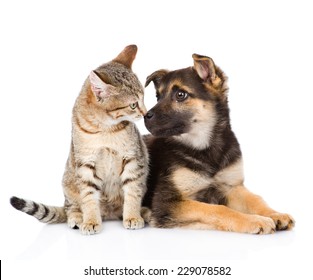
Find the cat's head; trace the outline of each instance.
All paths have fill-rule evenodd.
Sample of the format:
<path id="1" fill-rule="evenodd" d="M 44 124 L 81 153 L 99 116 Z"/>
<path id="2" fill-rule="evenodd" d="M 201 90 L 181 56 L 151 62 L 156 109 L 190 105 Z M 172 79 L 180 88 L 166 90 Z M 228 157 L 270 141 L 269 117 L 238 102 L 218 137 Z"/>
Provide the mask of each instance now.
<path id="1" fill-rule="evenodd" d="M 112 120 L 112 124 L 116 124 L 122 121 L 131 121 L 133 122 L 139 119 L 146 114 L 147 111 L 144 104 L 144 90 L 142 85 L 132 70 L 131 67 L 137 52 L 137 48 L 134 44 L 126 47 L 117 57 L 110 62 L 102 65 L 90 73 L 89 79 L 91 90 L 95 98 L 95 102 L 105 110 Z"/>

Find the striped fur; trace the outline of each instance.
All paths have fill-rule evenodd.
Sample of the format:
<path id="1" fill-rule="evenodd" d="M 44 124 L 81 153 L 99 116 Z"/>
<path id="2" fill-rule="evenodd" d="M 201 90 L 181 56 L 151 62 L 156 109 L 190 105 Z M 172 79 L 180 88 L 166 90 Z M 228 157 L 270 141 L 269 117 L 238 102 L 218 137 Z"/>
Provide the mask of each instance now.
<path id="1" fill-rule="evenodd" d="M 94 234 L 101 230 L 102 220 L 123 218 L 124 228 L 134 229 L 141 228 L 145 225 L 140 213 L 141 202 L 146 190 L 146 181 L 148 170 L 148 155 L 146 147 L 134 122 L 142 117 L 146 112 L 143 100 L 143 88 L 135 74 L 130 70 L 138 48 L 132 45 L 127 47 L 112 61 L 102 65 L 92 72 L 85 82 L 73 108 L 72 127 L 72 142 L 63 178 L 63 190 L 65 198 L 64 207 L 53 207 L 14 197 L 10 198 L 12 206 L 21 211 L 33 216 L 42 222 L 49 223 L 56 223 L 67 222 L 71 228 L 79 228 L 83 234 Z"/>
<path id="2" fill-rule="evenodd" d="M 48 206 L 28 200 L 23 199 L 15 197 L 12 197 L 10 201 L 12 206 L 21 211 L 36 218 L 40 221 L 44 223 L 66 222 L 68 220 L 67 219 L 64 207 L 60 207 Z"/>

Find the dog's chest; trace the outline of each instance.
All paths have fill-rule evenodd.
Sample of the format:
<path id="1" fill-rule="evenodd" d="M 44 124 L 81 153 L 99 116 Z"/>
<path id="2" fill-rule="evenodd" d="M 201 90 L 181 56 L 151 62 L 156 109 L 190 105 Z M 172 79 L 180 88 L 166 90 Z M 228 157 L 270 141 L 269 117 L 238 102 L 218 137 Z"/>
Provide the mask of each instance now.
<path id="1" fill-rule="evenodd" d="M 214 179 L 208 175 L 198 172 L 192 170 L 184 167 L 180 168 L 179 168 L 172 173 L 172 183 L 173 181 L 175 187 L 180 193 L 184 198 L 192 199 L 196 199 L 195 198 L 198 192 L 209 187 L 214 181 Z"/>
<path id="2" fill-rule="evenodd" d="M 242 162 L 243 161 L 239 160 L 234 163 L 219 171 L 214 176 L 210 176 L 208 171 L 208 173 L 201 171 L 198 172 L 184 167 L 177 168 L 172 174 L 171 178 L 173 183 L 175 187 L 185 199 L 199 199 L 199 194 L 203 193 L 207 191 L 209 196 L 210 190 L 215 190 L 211 192 L 219 193 L 219 195 L 226 193 L 229 188 L 236 185 L 241 184 L 243 180 Z"/>

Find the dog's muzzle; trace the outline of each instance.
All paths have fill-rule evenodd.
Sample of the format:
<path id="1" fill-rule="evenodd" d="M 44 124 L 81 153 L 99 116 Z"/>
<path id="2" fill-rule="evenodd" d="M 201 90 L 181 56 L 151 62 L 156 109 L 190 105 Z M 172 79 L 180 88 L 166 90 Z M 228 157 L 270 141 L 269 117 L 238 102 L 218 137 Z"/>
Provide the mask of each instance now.
<path id="1" fill-rule="evenodd" d="M 149 110 L 151 111 L 149 111 L 145 114 L 144 118 L 149 120 L 153 118 L 154 114 L 153 111 Z"/>
<path id="2" fill-rule="evenodd" d="M 190 118 L 189 114 L 181 114 L 176 112 L 170 111 L 160 113 L 151 109 L 145 114 L 144 119 L 145 125 L 149 132 L 155 136 L 167 137 L 177 135 L 188 132 L 190 122 Z"/>

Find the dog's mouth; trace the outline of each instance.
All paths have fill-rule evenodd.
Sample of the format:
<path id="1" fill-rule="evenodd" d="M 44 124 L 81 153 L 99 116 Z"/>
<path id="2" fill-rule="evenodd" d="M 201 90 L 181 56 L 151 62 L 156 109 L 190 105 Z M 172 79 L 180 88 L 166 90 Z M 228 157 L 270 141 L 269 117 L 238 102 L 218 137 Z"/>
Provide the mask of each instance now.
<path id="1" fill-rule="evenodd" d="M 179 124 L 173 127 L 166 127 L 168 126 L 162 127 L 154 127 L 146 123 L 145 122 L 146 127 L 151 134 L 157 137 L 167 137 L 180 135 L 184 133 L 186 133 L 187 127 L 186 129 L 186 125 L 182 124 Z"/>
<path id="2" fill-rule="evenodd" d="M 160 106 L 159 103 L 156 106 L 146 113 L 145 118 L 145 125 L 151 134 L 157 137 L 164 137 L 177 136 L 189 132 L 193 115 L 190 111 L 175 111 L 168 108 L 167 109 L 168 112 L 164 112 L 166 109 L 162 110 L 157 106 Z"/>

